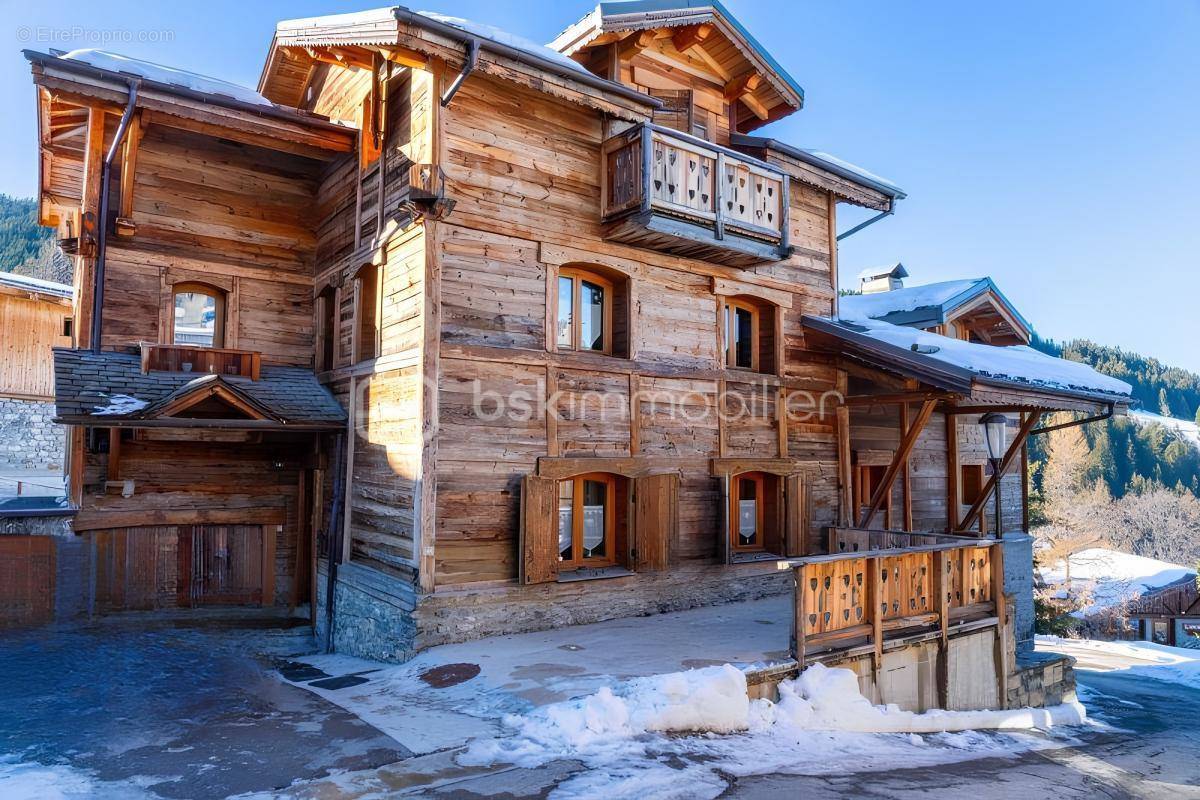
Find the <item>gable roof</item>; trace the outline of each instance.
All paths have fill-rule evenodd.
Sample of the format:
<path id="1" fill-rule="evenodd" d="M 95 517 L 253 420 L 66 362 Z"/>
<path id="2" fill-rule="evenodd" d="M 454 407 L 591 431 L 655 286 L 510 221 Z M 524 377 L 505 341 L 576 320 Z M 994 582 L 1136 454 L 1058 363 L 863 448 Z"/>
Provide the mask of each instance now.
<path id="1" fill-rule="evenodd" d="M 347 415 L 331 394 L 310 371 L 297 367 L 263 365 L 258 381 L 240 376 L 154 371 L 142 373 L 140 356 L 131 353 L 54 348 L 56 417 L 66 422 L 105 425 L 120 421 L 143 421 L 163 418 L 161 414 L 191 395 L 206 396 L 214 390 L 228 392 L 232 398 L 259 412 L 262 418 L 221 420 L 230 427 L 335 428 L 344 423 Z"/>
<path id="2" fill-rule="evenodd" d="M 847 351 L 874 365 L 908 375 L 945 390 L 969 395 L 976 384 L 999 388 L 1014 388 L 1100 403 L 1127 406 L 1133 389 L 1129 384 L 1098 372 L 1088 365 L 1050 356 L 1025 345 L 999 346 L 975 343 L 869 318 L 839 318 L 804 316 L 803 326 L 837 340 Z"/>
<path id="3" fill-rule="evenodd" d="M 1032 334 L 1033 327 L 1017 310 L 989 277 L 955 280 L 902 288 L 886 292 L 843 296 L 839 302 L 841 316 L 848 318 L 870 318 L 898 325 L 925 327 L 942 324 L 957 310 L 990 291 L 1007 313 L 1025 329 L 1026 339 Z M 876 277 L 880 268 L 871 268 L 860 273 L 860 278 Z"/>
<path id="4" fill-rule="evenodd" d="M 185 89 L 209 95 L 222 96 L 245 104 L 271 106 L 271 102 L 254 90 L 229 81 L 98 49 L 89 48 L 70 51 L 58 57 L 83 63 L 100 69 L 132 75 L 164 85 Z"/>
<path id="5" fill-rule="evenodd" d="M 33 294 L 47 295 L 65 299 L 73 298 L 73 286 L 15 274 L 10 272 L 0 272 L 0 286 L 15 289 Z"/>
<path id="6" fill-rule="evenodd" d="M 736 18 L 717 0 L 607 0 L 600 3 L 579 21 L 565 29 L 549 46 L 568 55 L 588 46 L 600 36 L 613 32 L 685 27 L 706 24 L 714 25 L 753 69 L 764 77 L 791 112 L 802 108 L 804 101 L 804 89 Z M 761 119 L 755 126 L 767 122 Z"/>

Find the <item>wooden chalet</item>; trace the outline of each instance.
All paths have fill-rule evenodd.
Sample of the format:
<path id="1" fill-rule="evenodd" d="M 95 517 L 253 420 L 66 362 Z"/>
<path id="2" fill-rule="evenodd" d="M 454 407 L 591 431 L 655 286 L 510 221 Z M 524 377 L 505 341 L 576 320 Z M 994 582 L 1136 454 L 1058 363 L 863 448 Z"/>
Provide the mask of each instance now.
<path id="1" fill-rule="evenodd" d="M 261 527 L 261 603 L 314 600 L 315 622 L 339 650 L 397 660 L 437 643 L 720 603 L 797 589 L 800 654 L 912 635 L 950 637 L 956 624 L 1005 630 L 1004 575 L 986 512 L 997 479 L 986 470 L 979 414 L 1007 412 L 1013 440 L 1002 461 L 1005 530 L 1024 530 L 1023 442 L 1052 408 L 1111 415 L 1129 402 L 1123 384 L 1022 348 L 988 367 L 1005 349 L 838 313 L 837 212 L 841 203 L 892 212 L 903 191 L 832 156 L 749 134 L 802 108 L 801 87 L 719 3 L 603 2 L 546 48 L 478 23 L 399 7 L 279 23 L 255 94 L 103 54 L 29 55 L 40 97 L 43 215 L 78 252 L 76 351 L 59 351 L 59 416 L 73 427 L 72 489 L 79 530 L 131 544 L 151 534 L 207 552 L 203 531 Z M 908 558 L 877 612 L 881 573 L 864 568 L 865 558 Z M 109 175 L 111 201 L 101 215 L 100 174 Z"/>
<path id="2" fill-rule="evenodd" d="M 1147 592 L 1136 598 L 1126 612 L 1128 619 L 1135 625 L 1139 639 L 1169 646 L 1200 649 L 1200 589 L 1195 575 L 1188 575 L 1183 579 Z"/>

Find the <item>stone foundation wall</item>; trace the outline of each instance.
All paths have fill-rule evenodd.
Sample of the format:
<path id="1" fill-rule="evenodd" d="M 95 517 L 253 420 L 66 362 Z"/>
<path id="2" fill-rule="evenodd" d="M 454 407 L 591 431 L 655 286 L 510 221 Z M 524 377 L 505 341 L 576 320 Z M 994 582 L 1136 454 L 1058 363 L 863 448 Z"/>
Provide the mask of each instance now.
<path id="1" fill-rule="evenodd" d="M 64 463 L 65 427 L 52 422 L 55 412 L 54 404 L 50 402 L 7 398 L 0 398 L 0 467 L 27 469 L 60 469 Z"/>
<path id="2" fill-rule="evenodd" d="M 373 660 L 396 663 L 410 660 L 416 653 L 414 643 L 416 628 L 412 613 L 416 598 L 415 590 L 398 581 L 371 569 L 348 563 L 339 565 L 334 599 L 333 648 L 335 652 Z M 319 566 L 317 589 L 316 635 L 319 646 L 324 647 L 328 641 L 327 586 L 327 564 L 322 560 Z"/>
<path id="3" fill-rule="evenodd" d="M 1013 709 L 1027 707 L 1048 707 L 1076 700 L 1076 689 L 1073 659 L 1067 656 L 1047 653 L 1033 653 L 1021 657 L 1008 679 L 1007 690 L 1008 694 L 1006 706 Z"/>
<path id="4" fill-rule="evenodd" d="M 1010 624 L 1015 638 L 1016 654 L 1022 657 L 1033 652 L 1035 619 L 1033 596 L 1033 537 L 1026 533 L 1005 533 L 1003 538 L 1004 570 L 1004 588 L 1013 608 Z"/>
<path id="5" fill-rule="evenodd" d="M 648 615 L 764 598 L 793 590 L 791 571 L 759 567 L 746 569 L 706 565 L 658 573 L 560 583 L 440 591 L 422 599 L 416 610 L 417 634 L 416 649 L 498 635 L 524 633 L 623 618 Z"/>

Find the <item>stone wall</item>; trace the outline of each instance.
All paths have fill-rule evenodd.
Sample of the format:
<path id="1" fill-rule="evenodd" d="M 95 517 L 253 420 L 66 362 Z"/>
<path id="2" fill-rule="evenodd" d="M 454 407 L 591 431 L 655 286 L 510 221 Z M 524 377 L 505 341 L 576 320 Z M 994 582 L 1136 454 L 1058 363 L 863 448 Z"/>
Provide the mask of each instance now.
<path id="1" fill-rule="evenodd" d="M 333 646 L 334 652 L 380 661 L 397 663 L 409 660 L 415 655 L 414 643 L 416 628 L 412 613 L 416 598 L 415 587 L 409 592 L 404 584 L 372 569 L 349 563 L 339 564 L 334 600 Z M 323 559 L 319 564 L 317 583 L 316 635 L 319 646 L 324 647 L 328 641 L 327 610 L 327 564 Z"/>
<path id="2" fill-rule="evenodd" d="M 48 402 L 8 398 L 0 398 L 0 468 L 37 469 L 60 469 L 64 462 L 65 427 L 52 422 L 55 412 L 54 403 Z"/>
<path id="3" fill-rule="evenodd" d="M 1049 707 L 1076 700 L 1076 687 L 1074 671 L 1074 659 L 1067 656 L 1050 653 L 1030 653 L 1019 658 L 1007 683 L 1007 708 L 1014 709 L 1028 707 Z"/>

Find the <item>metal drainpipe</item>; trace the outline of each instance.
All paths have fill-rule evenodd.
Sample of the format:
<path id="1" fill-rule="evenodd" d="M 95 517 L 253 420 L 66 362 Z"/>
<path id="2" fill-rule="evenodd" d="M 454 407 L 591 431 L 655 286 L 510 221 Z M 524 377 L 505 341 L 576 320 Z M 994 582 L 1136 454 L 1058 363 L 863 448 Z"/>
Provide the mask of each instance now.
<path id="1" fill-rule="evenodd" d="M 104 291 L 105 264 L 108 210 L 110 194 L 111 165 L 126 133 L 135 108 L 140 80 L 132 79 L 128 81 L 129 89 L 128 100 L 113 141 L 102 165 L 99 216 L 97 223 L 97 236 L 95 282 L 93 301 L 91 332 L 92 351 L 98 353 L 101 349 L 102 315 Z"/>
<path id="2" fill-rule="evenodd" d="M 1115 410 L 1115 404 L 1109 403 L 1106 411 L 1102 414 L 1082 419 L 1040 428 L 1034 430 L 1030 432 L 1030 436 L 1046 434 L 1050 432 L 1088 424 L 1094 422 L 1104 421 L 1113 417 Z"/>

